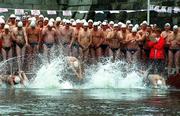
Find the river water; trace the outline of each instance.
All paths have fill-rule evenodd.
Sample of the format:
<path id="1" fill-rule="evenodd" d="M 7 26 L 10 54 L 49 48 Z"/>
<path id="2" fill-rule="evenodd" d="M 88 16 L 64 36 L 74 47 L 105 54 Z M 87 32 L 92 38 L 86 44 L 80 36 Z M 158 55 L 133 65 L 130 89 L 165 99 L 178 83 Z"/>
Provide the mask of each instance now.
<path id="1" fill-rule="evenodd" d="M 57 115 L 61 116 L 65 115 L 70 116 L 90 116 L 88 115 L 97 116 L 123 116 L 128 115 L 145 116 L 143 115 L 150 116 L 176 116 L 180 115 L 180 91 L 176 90 L 171 90 L 149 89 L 0 89 L 0 114 L 3 115 L 34 115 L 34 116 L 41 115 Z"/>
<path id="2" fill-rule="evenodd" d="M 27 85 L 26 88 L 18 87 L 12 88 L 0 87 L 0 115 L 20 116 L 25 116 L 30 115 L 34 116 L 43 115 L 52 116 L 56 115 L 61 116 L 113 116 L 129 116 L 133 115 L 138 116 L 180 116 L 180 90 L 163 88 L 159 89 L 153 89 L 149 87 L 145 86 L 144 80 L 142 76 L 137 73 L 136 70 L 129 69 L 125 71 L 126 68 L 124 62 L 118 61 L 114 63 L 108 61 L 103 63 L 99 63 L 91 66 L 85 69 L 85 81 L 82 83 L 75 84 L 67 80 L 63 80 L 64 71 L 65 67 L 64 62 L 61 57 L 57 57 L 49 64 L 44 64 L 35 72 L 37 76 L 31 80 Z"/>

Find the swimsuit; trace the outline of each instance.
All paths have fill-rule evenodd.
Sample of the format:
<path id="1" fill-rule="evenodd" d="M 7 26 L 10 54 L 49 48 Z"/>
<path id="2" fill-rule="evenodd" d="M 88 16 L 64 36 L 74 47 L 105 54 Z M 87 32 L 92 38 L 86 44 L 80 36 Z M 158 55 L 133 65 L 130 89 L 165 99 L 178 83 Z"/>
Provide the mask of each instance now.
<path id="1" fill-rule="evenodd" d="M 178 52 L 180 49 L 176 48 L 177 49 L 169 49 L 173 54 L 177 54 L 175 53 Z"/>
<path id="2" fill-rule="evenodd" d="M 104 50 L 106 50 L 108 46 L 108 45 L 103 44 L 99 46 Z"/>
<path id="3" fill-rule="evenodd" d="M 115 52 L 120 48 L 111 48 L 112 51 Z"/>
<path id="4" fill-rule="evenodd" d="M 53 47 L 53 45 L 55 44 L 51 43 L 44 42 L 44 44 L 45 44 L 48 49 L 49 47 L 49 49 Z"/>
<path id="5" fill-rule="evenodd" d="M 9 52 L 11 48 L 12 47 L 1 47 L 7 52 Z"/>
<path id="6" fill-rule="evenodd" d="M 30 43 L 30 46 L 33 48 L 39 44 L 35 42 L 32 43 Z"/>
<path id="7" fill-rule="evenodd" d="M 25 44 L 23 43 L 16 43 L 16 45 L 20 46 L 18 47 L 22 49 L 23 48 Z"/>

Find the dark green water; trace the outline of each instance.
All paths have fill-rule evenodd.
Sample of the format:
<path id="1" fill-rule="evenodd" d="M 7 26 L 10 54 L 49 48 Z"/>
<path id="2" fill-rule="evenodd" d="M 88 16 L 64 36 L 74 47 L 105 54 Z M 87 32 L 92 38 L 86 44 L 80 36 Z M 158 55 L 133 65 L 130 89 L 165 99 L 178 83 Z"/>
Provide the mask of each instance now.
<path id="1" fill-rule="evenodd" d="M 176 90 L 167 90 L 145 89 L 89 89 L 79 90 L 75 89 L 71 90 L 49 89 L 0 89 L 0 114 L 4 116 L 4 115 L 8 115 L 12 116 L 16 115 L 27 116 L 31 115 L 35 116 L 44 115 L 50 116 L 49 115 L 55 116 L 54 115 L 62 116 L 64 115 L 71 116 L 124 116 L 128 115 L 129 116 L 133 115 L 138 116 L 176 116 L 180 115 L 180 91 Z"/>

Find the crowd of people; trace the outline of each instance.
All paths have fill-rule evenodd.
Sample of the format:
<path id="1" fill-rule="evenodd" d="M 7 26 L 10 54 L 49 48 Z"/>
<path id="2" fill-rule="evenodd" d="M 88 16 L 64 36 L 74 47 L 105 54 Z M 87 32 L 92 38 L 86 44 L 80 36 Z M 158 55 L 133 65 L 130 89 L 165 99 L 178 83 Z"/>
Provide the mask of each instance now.
<path id="1" fill-rule="evenodd" d="M 179 73 L 180 67 L 180 28 L 176 25 L 171 26 L 168 22 L 164 25 L 164 29 L 160 29 L 156 24 L 148 24 L 145 20 L 139 25 L 137 24 L 133 25 L 129 19 L 125 22 L 115 22 L 106 20 L 102 21 L 94 21 L 90 19 L 89 20 L 81 19 L 61 19 L 59 16 L 55 19 L 42 16 L 44 15 L 34 16 L 25 16 L 19 17 L 13 14 L 6 20 L 2 15 L 0 18 L 0 47 L 3 60 L 7 60 L 10 58 L 17 56 L 18 60 L 17 62 L 19 71 L 21 71 L 24 63 L 24 56 L 28 55 L 30 59 L 27 61 L 33 65 L 33 58 L 36 54 L 41 53 L 45 55 L 50 63 L 50 57 L 52 52 L 56 49 L 56 46 L 61 46 L 63 51 L 66 56 L 72 56 L 82 60 L 83 62 L 88 63 L 95 63 L 102 58 L 107 57 L 111 57 L 113 62 L 116 60 L 124 60 L 130 64 L 137 63 L 148 66 L 151 65 L 153 66 L 153 73 L 162 73 L 167 66 L 168 68 L 168 73 L 171 73 L 174 68 L 176 73 Z"/>

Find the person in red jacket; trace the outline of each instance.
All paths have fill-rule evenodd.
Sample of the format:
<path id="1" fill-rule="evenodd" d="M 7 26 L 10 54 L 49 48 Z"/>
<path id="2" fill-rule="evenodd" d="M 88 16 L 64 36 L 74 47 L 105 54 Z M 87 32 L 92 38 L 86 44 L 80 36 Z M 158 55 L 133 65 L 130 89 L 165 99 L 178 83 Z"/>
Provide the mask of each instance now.
<path id="1" fill-rule="evenodd" d="M 162 30 L 158 29 L 155 31 L 156 35 L 154 39 L 154 37 L 148 38 L 151 40 L 148 43 L 149 48 L 150 46 L 150 57 L 149 55 L 152 64 L 153 74 L 162 74 L 164 72 L 165 56 L 164 48 L 165 44 L 165 40 L 161 35 L 161 31 Z"/>

